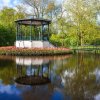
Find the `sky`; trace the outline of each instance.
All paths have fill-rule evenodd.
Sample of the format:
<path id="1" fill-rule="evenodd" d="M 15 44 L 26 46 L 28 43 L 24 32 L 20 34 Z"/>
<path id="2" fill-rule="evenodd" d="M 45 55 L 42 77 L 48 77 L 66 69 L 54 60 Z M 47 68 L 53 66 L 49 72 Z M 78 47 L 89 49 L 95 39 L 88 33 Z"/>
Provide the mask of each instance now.
<path id="1" fill-rule="evenodd" d="M 0 9 L 4 7 L 5 6 L 14 7 L 22 1 L 20 0 L 0 0 Z M 61 2 L 63 0 L 57 0 L 57 2 Z"/>
<path id="2" fill-rule="evenodd" d="M 19 2 L 20 1 L 22 0 L 0 0 L 0 9 L 1 9 L 5 6 L 11 7 L 15 7 Z"/>

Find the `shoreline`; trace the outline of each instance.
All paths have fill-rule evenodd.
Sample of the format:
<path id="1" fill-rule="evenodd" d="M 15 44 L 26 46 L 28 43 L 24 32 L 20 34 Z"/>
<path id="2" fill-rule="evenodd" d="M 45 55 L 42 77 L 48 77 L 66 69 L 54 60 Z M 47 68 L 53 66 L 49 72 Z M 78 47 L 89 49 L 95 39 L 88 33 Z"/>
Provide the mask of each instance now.
<path id="1" fill-rule="evenodd" d="M 48 56 L 61 55 L 72 54 L 73 52 L 73 50 L 69 48 L 17 48 L 14 46 L 8 46 L 6 47 L 0 47 L 0 55 L 5 55 L 20 56 Z"/>

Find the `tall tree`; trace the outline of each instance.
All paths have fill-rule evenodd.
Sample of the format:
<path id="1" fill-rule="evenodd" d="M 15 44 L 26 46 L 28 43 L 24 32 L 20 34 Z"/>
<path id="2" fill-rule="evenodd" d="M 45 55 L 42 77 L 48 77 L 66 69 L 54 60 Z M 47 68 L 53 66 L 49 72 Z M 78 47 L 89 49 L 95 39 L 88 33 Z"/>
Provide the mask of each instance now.
<path id="1" fill-rule="evenodd" d="M 15 36 L 16 38 L 15 20 L 17 20 L 17 19 L 25 17 L 25 15 L 23 11 L 22 13 L 20 8 L 20 11 L 16 10 L 12 8 L 4 7 L 0 12 L 0 46 L 13 45 L 14 45 L 15 39 L 16 39 Z"/>
<path id="2" fill-rule="evenodd" d="M 66 3 L 66 9 L 67 13 L 69 13 L 71 23 L 72 23 L 75 29 L 73 33 L 76 34 L 77 34 L 78 42 L 78 44 L 82 45 L 86 43 L 90 43 L 91 40 L 95 40 L 93 39 L 96 38 L 98 32 L 96 28 L 97 27 L 96 20 L 96 15 L 98 12 L 99 7 L 100 9 L 100 0 L 67 0 Z"/>
<path id="3" fill-rule="evenodd" d="M 22 0 L 23 2 L 24 3 L 28 5 L 33 8 L 33 12 L 32 12 L 34 17 L 39 18 L 43 18 L 49 16 L 51 16 L 51 18 L 55 17 L 52 15 L 57 15 L 58 12 L 59 14 L 60 9 L 60 7 L 61 6 L 57 5 L 56 0 Z"/>

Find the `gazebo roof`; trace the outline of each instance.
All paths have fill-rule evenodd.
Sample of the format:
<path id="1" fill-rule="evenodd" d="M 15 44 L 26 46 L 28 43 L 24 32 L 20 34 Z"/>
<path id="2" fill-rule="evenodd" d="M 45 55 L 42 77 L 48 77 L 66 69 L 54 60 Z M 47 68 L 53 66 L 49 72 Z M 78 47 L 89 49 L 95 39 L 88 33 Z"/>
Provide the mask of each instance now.
<path id="1" fill-rule="evenodd" d="M 33 18 L 29 18 L 31 19 L 19 19 L 15 21 L 16 23 L 24 25 L 31 25 L 38 26 L 43 25 L 47 25 L 51 23 L 51 20 L 45 19 Z"/>
<path id="2" fill-rule="evenodd" d="M 15 81 L 16 83 L 26 85 L 42 85 L 47 84 L 51 82 L 49 78 L 47 77 L 40 76 L 36 76 L 30 75 L 32 76 L 24 76 L 16 78 Z"/>

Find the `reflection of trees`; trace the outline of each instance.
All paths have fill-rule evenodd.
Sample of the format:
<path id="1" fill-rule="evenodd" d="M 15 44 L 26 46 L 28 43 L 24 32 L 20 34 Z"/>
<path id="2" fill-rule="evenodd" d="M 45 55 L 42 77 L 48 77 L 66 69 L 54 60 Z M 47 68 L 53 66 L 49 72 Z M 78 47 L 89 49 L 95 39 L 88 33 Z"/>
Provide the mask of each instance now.
<path id="1" fill-rule="evenodd" d="M 29 75 L 36 76 L 42 76 L 49 77 L 54 76 L 52 82 L 52 84 L 49 84 L 41 86 L 32 86 L 31 90 L 27 91 L 26 91 L 21 95 L 26 98 L 31 97 L 32 99 L 35 98 L 35 100 L 39 100 L 40 98 L 44 97 L 48 100 L 48 98 L 52 93 L 54 90 L 54 88 L 59 88 L 60 91 L 61 87 L 60 89 L 61 81 L 62 78 L 64 87 L 65 94 L 66 94 L 72 97 L 72 99 L 76 100 L 89 99 L 93 99 L 93 96 L 99 93 L 100 91 L 100 84 L 97 80 L 96 82 L 96 74 L 95 76 L 96 71 L 100 69 L 100 55 L 88 54 L 80 53 L 78 54 L 73 56 L 68 58 L 69 57 L 64 56 L 64 59 L 63 56 L 59 58 L 60 57 L 49 57 L 49 63 L 47 63 L 40 65 L 27 65 L 29 66 L 23 65 L 18 65 L 18 63 L 16 67 L 16 65 L 12 59 L 0 59 L 0 67 L 0 77 L 3 81 L 6 84 L 10 84 L 12 78 L 16 77 L 27 76 L 31 76 Z M 47 59 L 46 56 L 45 59 Z M 17 67 L 17 71 L 16 70 Z M 49 71 L 48 69 L 49 67 Z M 15 73 L 17 72 L 17 74 Z M 44 100 L 44 98 L 42 99 Z M 34 57 L 33 58 L 34 60 Z M 41 58 L 42 60 L 42 57 Z"/>
<path id="2" fill-rule="evenodd" d="M 0 55 L 0 79 L 2 79 L 4 84 L 9 84 L 13 82 L 13 79 L 16 75 L 16 70 L 15 65 L 16 67 L 14 60 L 10 58 L 11 59 L 4 58 L 3 56 L 3 60 L 1 56 Z M 11 82 L 11 80 L 12 80 L 12 81 Z"/>
<path id="3" fill-rule="evenodd" d="M 25 91 L 22 95 L 23 99 L 26 100 L 50 100 L 52 94 L 54 90 L 54 86 L 51 84 L 46 84 L 48 85 L 34 86 L 33 86 L 31 90 L 27 91 Z"/>
<path id="4" fill-rule="evenodd" d="M 62 81 L 65 87 L 65 92 L 71 96 L 72 96 L 72 98 L 77 100 L 79 99 L 83 100 L 81 99 L 93 99 L 93 96 L 99 93 L 100 89 L 100 83 L 96 83 L 99 81 L 96 81 L 96 75 L 94 74 L 95 70 L 100 69 L 100 63 L 99 58 L 100 60 L 100 55 L 88 54 L 80 53 L 76 55 L 72 55 L 74 56 L 67 59 L 53 62 L 56 66 L 57 64 L 57 67 L 54 72 L 58 75 L 60 75 L 62 79 Z M 53 70 L 53 67 L 52 68 Z"/>
<path id="5" fill-rule="evenodd" d="M 73 99 L 77 100 L 79 99 L 83 100 L 81 99 L 93 99 L 93 96 L 100 92 L 100 84 L 97 84 L 96 81 L 96 76 L 94 74 L 95 69 L 98 67 L 100 68 L 99 65 L 100 65 L 99 58 L 100 60 L 100 56 L 98 56 L 90 54 L 86 54 L 80 53 L 82 54 L 79 54 L 70 58 L 69 59 L 66 64 L 63 65 L 63 72 L 62 70 L 61 75 L 65 81 L 65 88 L 66 88 L 65 92 L 67 92 L 67 94 L 71 95 Z M 65 75 L 65 73 L 66 71 L 70 73 L 70 75 L 73 71 L 75 73 L 71 76 L 68 76 L 68 74 Z M 60 70 L 59 68 L 58 70 Z"/>

